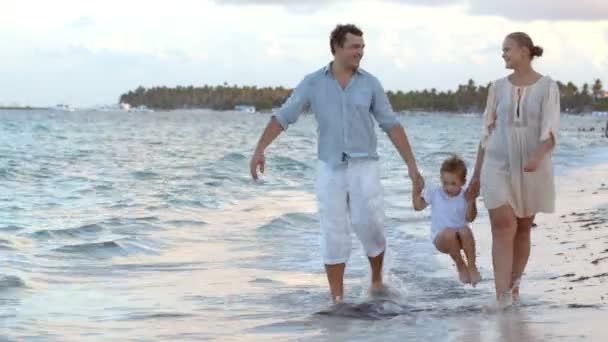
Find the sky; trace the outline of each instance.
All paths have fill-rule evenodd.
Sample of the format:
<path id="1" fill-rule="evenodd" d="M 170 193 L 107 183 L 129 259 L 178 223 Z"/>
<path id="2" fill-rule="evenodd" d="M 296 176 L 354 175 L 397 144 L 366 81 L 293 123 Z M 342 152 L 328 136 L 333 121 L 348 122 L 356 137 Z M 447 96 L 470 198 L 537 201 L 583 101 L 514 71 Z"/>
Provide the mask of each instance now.
<path id="1" fill-rule="evenodd" d="M 175 0 L 171 1 L 99 0 L 81 1 L 3 0 L 0 7 L 0 105 L 16 105 L 51 106 L 62 103 L 83 107 L 117 103 L 120 95 L 139 86 L 198 86 L 219 84 L 294 87 L 305 75 L 318 69 L 330 61 L 329 34 L 337 23 L 354 23 L 363 30 L 366 47 L 362 67 L 378 77 L 386 90 L 453 89 L 471 78 L 483 85 L 508 73 L 501 58 L 501 44 L 505 35 L 514 31 L 526 31 L 545 51 L 544 56 L 535 62 L 535 69 L 560 81 L 571 81 L 578 85 L 601 78 L 608 87 L 608 0 L 383 0 Z"/>

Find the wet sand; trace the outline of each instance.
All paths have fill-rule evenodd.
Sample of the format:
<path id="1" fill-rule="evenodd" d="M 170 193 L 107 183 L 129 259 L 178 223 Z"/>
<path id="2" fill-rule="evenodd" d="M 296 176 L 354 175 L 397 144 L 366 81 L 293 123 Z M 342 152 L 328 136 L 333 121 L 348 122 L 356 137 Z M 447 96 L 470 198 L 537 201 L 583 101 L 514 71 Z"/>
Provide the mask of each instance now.
<path id="1" fill-rule="evenodd" d="M 539 281 L 541 286 L 529 284 L 525 290 L 535 292 L 542 291 L 547 299 L 561 303 L 573 308 L 588 307 L 605 307 L 608 303 L 608 163 L 571 172 L 558 179 L 558 197 L 556 214 L 539 216 L 538 224 L 533 233 L 533 252 L 530 267 L 530 272 L 543 269 L 553 275 L 549 278 Z"/>

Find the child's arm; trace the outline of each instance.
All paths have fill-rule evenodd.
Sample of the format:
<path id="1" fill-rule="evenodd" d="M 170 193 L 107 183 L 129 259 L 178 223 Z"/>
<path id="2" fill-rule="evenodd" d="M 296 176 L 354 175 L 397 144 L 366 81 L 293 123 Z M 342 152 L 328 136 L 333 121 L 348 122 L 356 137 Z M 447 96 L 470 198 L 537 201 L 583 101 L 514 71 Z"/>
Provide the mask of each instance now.
<path id="1" fill-rule="evenodd" d="M 467 200 L 467 204 L 466 217 L 465 215 L 466 222 L 472 222 L 476 219 L 477 213 L 476 203 L 476 199 L 477 198 L 473 197 L 472 198 Z"/>
<path id="2" fill-rule="evenodd" d="M 414 210 L 419 211 L 423 210 L 424 209 L 428 206 L 428 204 L 424 199 L 422 195 L 422 191 L 423 189 L 419 186 L 414 186 L 413 190 L 412 191 L 412 198 Z"/>

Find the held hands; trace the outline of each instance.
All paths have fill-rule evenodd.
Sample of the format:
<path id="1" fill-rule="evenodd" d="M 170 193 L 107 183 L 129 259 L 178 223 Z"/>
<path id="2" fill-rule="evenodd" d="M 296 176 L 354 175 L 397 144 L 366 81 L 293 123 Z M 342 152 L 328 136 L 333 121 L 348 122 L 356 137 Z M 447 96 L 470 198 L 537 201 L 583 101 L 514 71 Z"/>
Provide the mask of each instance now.
<path id="1" fill-rule="evenodd" d="M 265 157 L 263 152 L 261 152 L 255 151 L 250 161 L 250 172 L 253 179 L 254 180 L 258 180 L 257 168 L 258 169 L 259 167 L 260 172 L 264 174 L 265 162 Z"/>
<path id="2" fill-rule="evenodd" d="M 421 193 L 423 189 L 425 184 L 424 179 L 417 169 L 415 171 L 409 174 L 410 178 L 412 182 L 412 188 L 415 194 L 419 194 Z"/>
<path id="3" fill-rule="evenodd" d="M 479 195 L 480 191 L 480 181 L 478 176 L 474 176 L 471 181 L 465 193 L 465 199 L 470 202 L 470 201 L 474 201 Z"/>

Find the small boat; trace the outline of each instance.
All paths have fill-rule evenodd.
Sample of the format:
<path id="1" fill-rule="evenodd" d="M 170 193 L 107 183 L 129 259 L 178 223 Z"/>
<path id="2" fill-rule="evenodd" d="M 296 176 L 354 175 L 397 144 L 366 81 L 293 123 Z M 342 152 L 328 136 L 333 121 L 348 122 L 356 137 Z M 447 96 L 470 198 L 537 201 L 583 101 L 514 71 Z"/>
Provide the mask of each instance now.
<path id="1" fill-rule="evenodd" d="M 52 108 L 52 109 L 56 111 L 70 112 L 74 112 L 75 109 L 66 104 L 59 104 Z"/>

